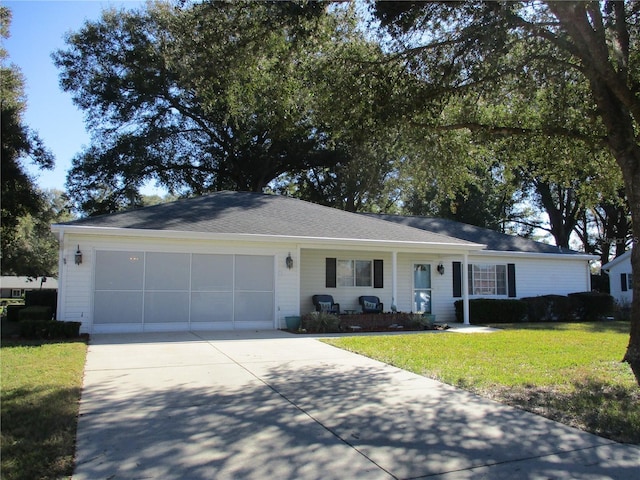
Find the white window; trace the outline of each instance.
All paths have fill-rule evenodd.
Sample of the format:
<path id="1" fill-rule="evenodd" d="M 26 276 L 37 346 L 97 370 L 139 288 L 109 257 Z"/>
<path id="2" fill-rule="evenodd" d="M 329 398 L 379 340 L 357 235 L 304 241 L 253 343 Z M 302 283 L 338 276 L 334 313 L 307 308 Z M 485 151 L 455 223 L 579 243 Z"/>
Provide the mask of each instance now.
<path id="1" fill-rule="evenodd" d="M 469 264 L 469 295 L 507 295 L 507 265 L 495 265 Z"/>
<path id="2" fill-rule="evenodd" d="M 22 290 L 20 289 L 12 289 L 11 292 L 11 297 L 14 298 L 18 298 L 22 296 Z"/>
<path id="3" fill-rule="evenodd" d="M 372 270 L 373 272 L 372 261 L 368 260 L 337 260 L 337 280 L 338 286 L 355 286 L 372 287 Z"/>

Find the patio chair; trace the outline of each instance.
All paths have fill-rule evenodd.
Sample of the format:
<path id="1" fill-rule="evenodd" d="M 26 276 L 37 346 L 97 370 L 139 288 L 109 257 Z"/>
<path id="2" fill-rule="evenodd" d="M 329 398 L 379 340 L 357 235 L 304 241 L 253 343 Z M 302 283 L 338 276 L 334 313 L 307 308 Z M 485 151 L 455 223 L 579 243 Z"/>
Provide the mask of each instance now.
<path id="1" fill-rule="evenodd" d="M 334 302 L 332 295 L 321 294 L 319 295 L 313 295 L 312 300 L 317 312 L 325 312 L 335 314 L 340 314 L 340 305 Z"/>
<path id="2" fill-rule="evenodd" d="M 383 313 L 383 304 L 377 296 L 359 296 L 359 302 L 362 308 L 363 313 Z"/>

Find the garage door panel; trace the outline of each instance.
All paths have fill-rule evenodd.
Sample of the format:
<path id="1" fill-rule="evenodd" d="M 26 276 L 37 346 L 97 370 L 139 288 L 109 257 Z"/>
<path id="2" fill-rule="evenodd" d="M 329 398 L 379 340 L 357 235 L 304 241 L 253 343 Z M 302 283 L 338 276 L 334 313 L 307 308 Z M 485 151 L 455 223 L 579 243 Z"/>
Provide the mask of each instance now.
<path id="1" fill-rule="evenodd" d="M 273 291 L 274 281 L 273 268 L 274 270 L 273 257 L 269 256 L 241 255 L 237 255 L 235 263 L 235 288 L 239 290 L 252 291 Z"/>
<path id="2" fill-rule="evenodd" d="M 249 321 L 257 321 L 261 322 L 273 320 L 274 301 L 272 292 L 240 292 L 236 291 L 235 298 L 235 320 L 240 322 Z"/>
<path id="3" fill-rule="evenodd" d="M 191 285 L 192 291 L 201 292 L 218 292 L 216 291 L 228 292 L 233 289 L 234 265 L 234 260 L 233 255 L 205 254 L 194 254 L 192 260 Z"/>
<path id="4" fill-rule="evenodd" d="M 133 251 L 96 251 L 95 282 L 95 290 L 142 290 L 143 286 L 144 267 L 143 260 L 144 256 L 143 252 Z"/>
<path id="5" fill-rule="evenodd" d="M 142 324 L 142 313 L 143 299 L 142 292 L 97 291 L 94 296 L 94 324 Z"/>
<path id="6" fill-rule="evenodd" d="M 188 322 L 189 316 L 189 296 L 188 292 L 145 292 L 144 297 L 144 323 L 151 323 Z"/>
<path id="7" fill-rule="evenodd" d="M 232 322 L 233 318 L 233 292 L 199 292 L 191 294 L 191 321 L 195 323 L 218 322 Z"/>
<path id="8" fill-rule="evenodd" d="M 147 253 L 145 264 L 145 290 L 188 290 L 190 282 L 190 255 L 178 253 Z"/>

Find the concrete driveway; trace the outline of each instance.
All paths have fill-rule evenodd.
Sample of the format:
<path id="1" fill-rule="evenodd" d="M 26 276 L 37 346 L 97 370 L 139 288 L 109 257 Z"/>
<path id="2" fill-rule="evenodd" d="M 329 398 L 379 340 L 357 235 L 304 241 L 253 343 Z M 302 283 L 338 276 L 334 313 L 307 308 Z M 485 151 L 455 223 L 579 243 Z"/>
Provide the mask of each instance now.
<path id="1" fill-rule="evenodd" d="M 616 443 L 516 409 L 510 408 L 385 364 L 323 344 L 316 339 L 279 332 L 203 332 L 191 333 L 93 335 L 86 364 L 77 440 L 77 463 L 73 479 L 417 479 L 621 479 L 640 478 L 640 448 Z"/>

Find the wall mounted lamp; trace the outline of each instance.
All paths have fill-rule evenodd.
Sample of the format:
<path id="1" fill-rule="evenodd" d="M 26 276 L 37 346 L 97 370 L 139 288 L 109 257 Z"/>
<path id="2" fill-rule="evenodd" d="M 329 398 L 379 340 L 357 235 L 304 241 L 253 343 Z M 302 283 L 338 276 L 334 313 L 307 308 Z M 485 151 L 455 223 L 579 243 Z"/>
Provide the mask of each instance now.
<path id="1" fill-rule="evenodd" d="M 286 266 L 288 269 L 292 269 L 293 267 L 293 260 L 290 253 L 289 253 L 285 260 Z"/>
<path id="2" fill-rule="evenodd" d="M 444 274 L 445 270 L 444 266 L 442 262 L 440 262 L 436 268 L 439 274 L 442 275 Z"/>
<path id="3" fill-rule="evenodd" d="M 81 265 L 83 260 L 83 255 L 78 244 L 77 250 L 74 255 L 74 260 L 76 265 Z"/>

